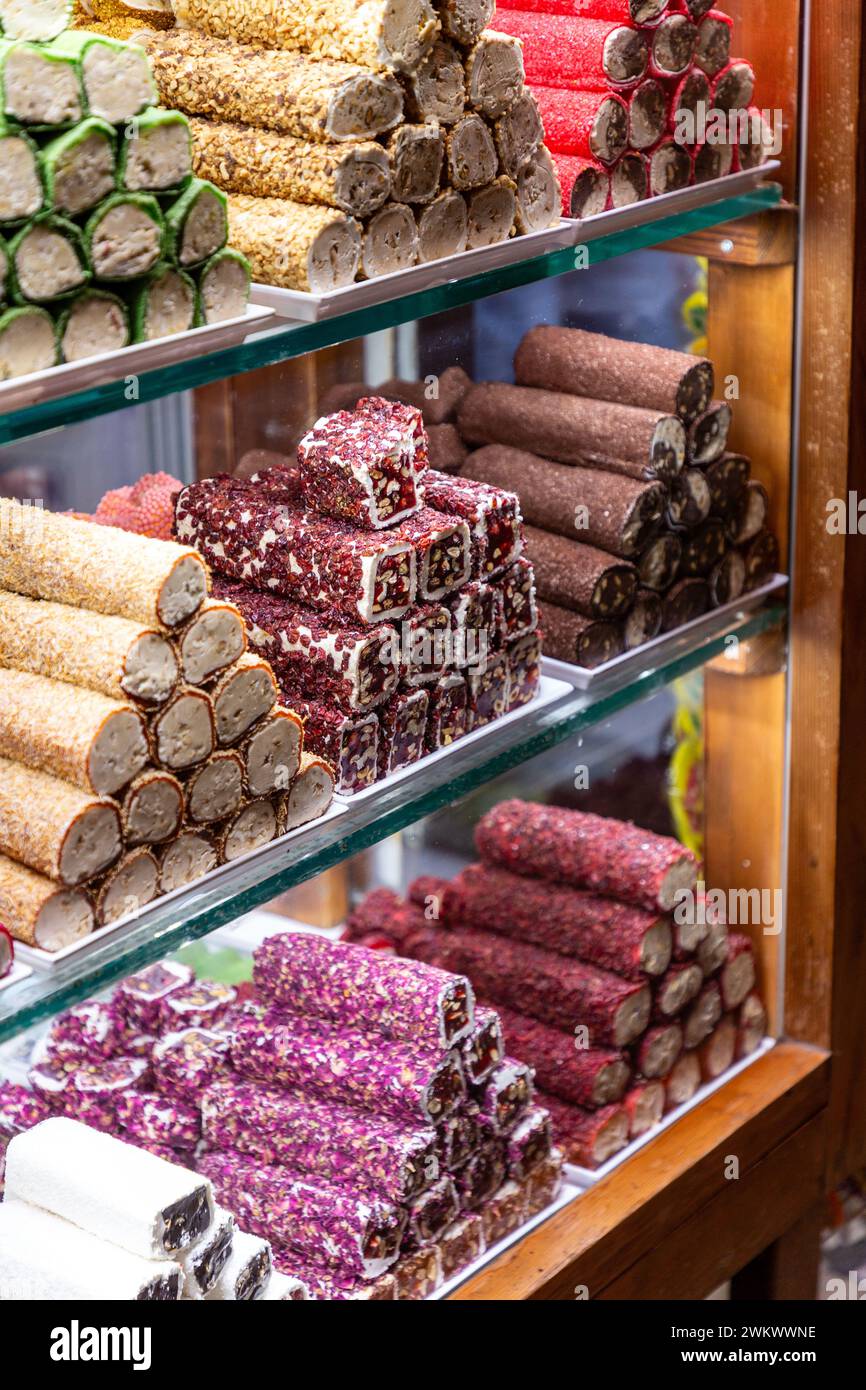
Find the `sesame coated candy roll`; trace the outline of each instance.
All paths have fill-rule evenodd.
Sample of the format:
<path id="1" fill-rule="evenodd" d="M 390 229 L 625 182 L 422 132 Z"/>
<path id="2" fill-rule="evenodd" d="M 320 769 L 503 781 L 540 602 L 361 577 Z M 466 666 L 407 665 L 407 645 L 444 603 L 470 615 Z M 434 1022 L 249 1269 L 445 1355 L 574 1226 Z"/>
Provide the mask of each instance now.
<path id="1" fill-rule="evenodd" d="M 627 87 L 641 80 L 649 64 L 649 46 L 643 34 L 632 25 L 568 15 L 502 10 L 495 15 L 497 28 L 522 40 L 526 79 L 528 83 L 573 89 L 606 90 L 608 86 Z"/>
<path id="2" fill-rule="evenodd" d="M 247 652 L 222 674 L 211 691 L 217 742 L 222 746 L 234 744 L 261 718 L 265 716 L 279 700 L 279 689 L 269 663 L 255 654 Z"/>
<path id="3" fill-rule="evenodd" d="M 264 284 L 319 293 L 343 287 L 354 280 L 360 264 L 361 248 L 361 228 L 355 219 L 339 210 L 295 202 L 285 198 L 260 198 L 242 194 L 232 194 L 229 199 L 229 242 L 249 260 L 254 279 Z"/>
<path id="4" fill-rule="evenodd" d="M 537 153 L 544 139 L 544 127 L 534 93 L 525 88 L 503 115 L 494 122 L 494 137 L 501 173 L 513 179 Z"/>
<path id="5" fill-rule="evenodd" d="M 628 142 L 628 107 L 623 99 L 615 93 L 574 92 L 537 86 L 533 89 L 543 122 L 545 142 L 552 151 L 594 159 L 607 164 L 613 163 L 624 151 Z"/>
<path id="6" fill-rule="evenodd" d="M 376 142 L 325 144 L 237 123 L 192 117 L 190 123 L 193 142 L 193 168 L 199 177 L 216 181 L 227 191 L 255 196 L 289 198 L 302 204 L 323 204 L 363 218 L 381 206 L 389 196 L 391 179 L 387 153 Z"/>
<path id="7" fill-rule="evenodd" d="M 401 1205 L 433 1184 L 438 1175 L 435 1132 L 430 1128 L 404 1129 L 376 1115 L 341 1104 L 249 1082 L 225 1080 L 207 1089 L 201 1105 L 206 1146 L 213 1150 L 235 1148 L 266 1163 L 274 1163 L 342 1185 L 371 1189 L 387 1200 Z"/>
<path id="8" fill-rule="evenodd" d="M 552 155 L 546 146 L 542 145 L 517 174 L 517 208 L 515 218 L 517 230 L 522 234 L 528 234 L 559 224 L 562 199 L 562 190 Z"/>
<path id="9" fill-rule="evenodd" d="M 337 780 L 334 769 L 325 759 L 305 751 L 301 755 L 298 771 L 289 789 L 282 798 L 278 807 L 278 833 L 282 835 L 324 815 L 332 801 Z"/>
<path id="10" fill-rule="evenodd" d="M 207 574 L 203 560 L 192 548 L 107 527 L 94 528 L 93 524 L 0 497 L 0 585 L 21 594 L 124 617 L 138 623 L 176 627 L 196 611 L 206 596 Z"/>
<path id="11" fill-rule="evenodd" d="M 214 840 L 221 863 L 229 863 L 270 843 L 279 833 L 278 799 L 262 797 L 248 802 L 233 816 L 228 818 L 215 833 Z"/>
<path id="12" fill-rule="evenodd" d="M 437 31 L 436 16 L 428 0 L 403 0 L 398 4 L 372 0 L 360 12 L 353 0 L 325 0 L 313 8 L 304 0 L 230 0 L 218 9 L 206 0 L 176 0 L 173 11 L 180 26 L 272 49 L 300 50 L 318 58 L 338 59 L 358 63 L 375 70 L 383 68 L 412 72 L 432 45 Z"/>
<path id="13" fill-rule="evenodd" d="M 611 1048 L 577 1048 L 574 1035 L 499 1004 L 498 1009 L 508 1051 L 532 1068 L 538 1086 L 562 1099 L 593 1110 L 621 1099 L 632 1074 L 627 1052 Z"/>
<path id="14" fill-rule="evenodd" d="M 439 193 L 441 173 L 444 156 L 444 137 L 436 123 L 423 124 L 403 124 L 391 133 L 387 141 L 387 151 L 390 162 L 390 193 L 395 201 L 416 204 L 429 204 Z"/>
<path id="15" fill-rule="evenodd" d="M 316 511 L 350 521 L 365 529 L 379 530 L 391 526 L 418 511 L 421 504 L 420 492 L 416 489 L 417 467 L 416 454 L 421 452 L 423 437 L 416 439 L 416 419 L 409 420 L 406 408 L 377 397 L 366 397 L 354 411 L 341 411 L 320 418 L 298 444 L 299 489 L 302 500 Z"/>
<path id="16" fill-rule="evenodd" d="M 92 903 L 86 893 L 76 889 L 61 888 L 50 879 L 0 854 L 0 918 L 14 938 L 26 944 L 50 951 L 58 950 L 88 935 L 94 927 L 95 919 Z"/>
<path id="17" fill-rule="evenodd" d="M 520 42 L 509 35 L 485 29 L 466 55 L 466 80 L 468 100 L 471 107 L 489 119 L 495 119 L 504 115 L 522 92 L 524 81 L 523 63 Z"/>
<path id="18" fill-rule="evenodd" d="M 466 202 L 460 193 L 448 190 L 442 193 L 421 211 L 418 221 L 418 252 L 420 261 L 426 262 L 457 254 L 466 249 L 468 226 L 468 215 Z"/>
<path id="19" fill-rule="evenodd" d="M 178 678 L 178 664 L 168 639 L 156 629 L 125 619 L 43 600 L 39 601 L 0 589 L 0 665 L 88 688 L 114 700 L 132 699 L 144 705 L 159 704 L 168 697 Z"/>
<path id="20" fill-rule="evenodd" d="M 232 1039 L 231 1056 L 234 1069 L 244 1077 L 294 1091 L 301 1090 L 324 1100 L 371 1110 L 407 1128 L 422 1128 L 439 1123 L 462 1104 L 467 1093 L 459 1060 L 453 1051 L 424 1046 L 415 1041 L 389 1040 L 377 1032 L 355 1031 L 318 1019 L 270 1009 L 264 1019 L 242 1019 Z"/>
<path id="21" fill-rule="evenodd" d="M 70 888 L 86 882 L 115 860 L 121 849 L 119 810 L 113 801 L 85 793 L 66 782 L 11 761 L 0 760 L 0 852 Z"/>
<path id="22" fill-rule="evenodd" d="M 179 1264 L 145 1258 L 91 1234 L 72 1223 L 26 1202 L 5 1200 L 0 1206 L 0 1247 L 3 1253 L 4 1298 L 15 1300 L 54 1300 L 175 1301 L 180 1297 L 183 1276 Z"/>
<path id="23" fill-rule="evenodd" d="M 180 29 L 143 35 L 141 41 L 150 59 L 162 103 L 193 114 L 278 130 L 301 139 L 325 141 L 358 140 L 373 138 L 396 125 L 401 117 L 401 91 L 394 77 L 342 62 L 316 59 L 304 53 L 281 52 L 219 39 L 193 29 Z"/>
<path id="24" fill-rule="evenodd" d="M 206 685 L 241 657 L 246 649 L 247 639 L 242 615 L 232 603 L 218 597 L 207 598 L 198 611 L 176 636 L 177 651 L 184 680 L 192 686 Z"/>
<path id="25" fill-rule="evenodd" d="M 303 749 L 303 720 L 296 711 L 277 705 L 249 732 L 238 746 L 244 767 L 244 790 L 252 797 L 266 796 L 289 787 L 298 773 Z"/>
<path id="26" fill-rule="evenodd" d="M 466 442 L 476 444 L 496 443 L 524 449 L 564 463 L 603 468 L 640 479 L 657 477 L 666 481 L 679 471 L 685 461 L 686 439 L 684 424 L 675 415 L 561 392 L 491 381 L 472 387 L 460 407 L 459 427 Z"/>
<path id="27" fill-rule="evenodd" d="M 548 656 L 589 669 L 593 669 L 622 654 L 624 647 L 624 636 L 621 624 L 594 620 L 546 601 L 539 609 L 539 618 L 543 632 L 543 649 Z"/>
<path id="28" fill-rule="evenodd" d="M 0 668 L 0 757 L 10 757 L 34 769 L 60 777 L 87 792 L 108 796 L 127 784 L 150 760 L 145 724 L 141 714 L 133 707 L 87 689 L 26 672 Z"/>
<path id="29" fill-rule="evenodd" d="M 185 886 L 197 880 L 217 866 L 220 859 L 212 837 L 202 830 L 185 830 L 167 843 L 160 854 L 160 892 L 166 893 Z"/>
<path id="30" fill-rule="evenodd" d="M 517 383 L 662 412 L 691 423 L 708 408 L 713 396 L 714 370 L 708 359 L 644 343 L 630 342 L 579 329 L 540 325 L 525 333 L 515 355 L 515 378 Z"/>
<path id="31" fill-rule="evenodd" d="M 534 567 L 538 594 L 540 599 L 573 609 L 590 618 L 610 620 L 624 615 L 631 605 L 637 586 L 636 572 L 630 564 L 593 547 L 532 527 L 526 527 L 527 554 Z"/>
<path id="32" fill-rule="evenodd" d="M 391 1038 L 404 1038 L 443 1048 L 455 1045 L 470 1031 L 473 1020 L 473 995 L 467 981 L 423 964 L 402 959 L 383 959 L 380 954 L 306 934 L 284 933 L 269 938 L 254 952 L 254 981 L 262 999 L 350 1028 L 375 1027 Z"/>
<path id="33" fill-rule="evenodd" d="M 98 924 L 102 927 L 138 911 L 152 901 L 159 894 L 159 866 L 153 854 L 145 847 L 138 847 L 122 857 L 93 887 Z"/>
<path id="34" fill-rule="evenodd" d="M 38 1204 L 95 1235 L 148 1259 L 162 1259 L 193 1244 L 210 1226 L 214 1209 L 208 1180 L 68 1118 L 53 1118 L 14 1140 L 7 1152 L 6 1197 Z"/>
<path id="35" fill-rule="evenodd" d="M 162 766 L 175 771 L 183 771 L 208 758 L 213 751 L 216 743 L 213 702 L 207 692 L 182 684 L 151 720 L 151 734 L 154 757 Z"/>
<path id="36" fill-rule="evenodd" d="M 598 1167 L 625 1147 L 629 1138 L 629 1115 L 622 1104 L 611 1104 L 595 1111 L 588 1111 L 547 1094 L 539 1096 L 539 1102 L 550 1112 L 554 1141 L 562 1149 L 567 1162 L 591 1169 Z"/>
<path id="37" fill-rule="evenodd" d="M 698 859 L 674 838 L 657 835 L 633 824 L 564 808 L 514 800 L 501 803 L 483 816 L 475 831 L 475 846 L 485 860 L 520 874 L 556 881 L 621 899 L 652 911 L 671 912 L 680 890 L 694 888 L 698 871 Z"/>

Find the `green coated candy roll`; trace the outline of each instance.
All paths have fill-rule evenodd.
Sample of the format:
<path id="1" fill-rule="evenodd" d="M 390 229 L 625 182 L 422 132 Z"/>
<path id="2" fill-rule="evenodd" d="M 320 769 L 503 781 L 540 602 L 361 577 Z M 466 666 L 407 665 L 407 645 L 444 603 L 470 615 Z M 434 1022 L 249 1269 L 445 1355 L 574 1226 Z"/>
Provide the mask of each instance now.
<path id="1" fill-rule="evenodd" d="M 63 299 L 87 284 L 90 277 L 80 229 L 73 223 L 52 213 L 42 213 L 20 230 L 9 242 L 12 294 L 17 303 L 48 302 Z"/>
<path id="2" fill-rule="evenodd" d="M 53 46 L 13 42 L 0 38 L 0 82 L 3 97 L 2 108 L 6 116 L 27 125 L 46 126 L 64 126 L 74 124 L 86 114 L 86 107 L 79 66 L 74 55 L 54 50 Z"/>
<path id="3" fill-rule="evenodd" d="M 88 220 L 84 232 L 85 248 L 94 277 L 99 280 L 126 281 L 148 273 L 162 257 L 166 229 L 156 198 L 146 194 L 116 193 L 108 198 L 95 209 Z"/>
<path id="4" fill-rule="evenodd" d="M 182 266 L 189 267 L 201 264 L 225 246 L 228 239 L 228 222 L 227 199 L 225 193 L 207 180 L 193 178 L 180 196 L 166 211 L 167 253 Z"/>
<path id="5" fill-rule="evenodd" d="M 101 289 L 90 288 L 77 295 L 59 317 L 57 328 L 58 346 L 62 362 L 73 362 L 104 353 L 116 351 L 127 346 L 130 340 L 128 308 L 117 295 Z"/>
<path id="6" fill-rule="evenodd" d="M 229 246 L 219 251 L 206 262 L 199 272 L 196 321 L 199 325 L 216 323 L 242 316 L 245 312 L 249 296 L 251 277 L 251 268 L 245 256 Z"/>
<path id="7" fill-rule="evenodd" d="M 68 30 L 53 41 L 45 51 L 64 56 L 78 66 L 86 104 L 90 114 L 97 115 L 114 124 L 128 121 L 158 100 L 155 84 L 146 53 L 141 46 L 83 30 Z"/>
<path id="8" fill-rule="evenodd" d="M 42 149 L 41 158 L 47 201 L 53 210 L 68 216 L 75 216 L 92 208 L 113 191 L 116 177 L 116 135 L 113 127 L 101 118 L 91 115 L 72 129 L 58 136 Z"/>
<path id="9" fill-rule="evenodd" d="M 40 212 L 45 201 L 38 150 L 30 136 L 19 127 L 9 122 L 0 113 L 0 225 L 24 221 Z"/>
<path id="10" fill-rule="evenodd" d="M 66 29 L 71 21 L 73 12 L 72 0 L 0 0 L 0 26 L 4 35 L 13 40 L 47 41 L 53 39 Z"/>
<path id="11" fill-rule="evenodd" d="M 127 125 L 119 159 L 119 182 L 121 187 L 133 192 L 178 193 L 187 185 L 192 175 L 191 138 L 188 118 L 181 112 L 149 107 Z"/>
<path id="12" fill-rule="evenodd" d="M 57 346 L 54 321 L 46 310 L 33 306 L 11 308 L 0 314 L 0 382 L 49 368 L 57 363 Z"/>
<path id="13" fill-rule="evenodd" d="M 131 293 L 130 304 L 133 341 L 140 342 L 170 336 L 194 327 L 196 316 L 196 286 L 191 277 L 181 270 L 161 261 Z"/>

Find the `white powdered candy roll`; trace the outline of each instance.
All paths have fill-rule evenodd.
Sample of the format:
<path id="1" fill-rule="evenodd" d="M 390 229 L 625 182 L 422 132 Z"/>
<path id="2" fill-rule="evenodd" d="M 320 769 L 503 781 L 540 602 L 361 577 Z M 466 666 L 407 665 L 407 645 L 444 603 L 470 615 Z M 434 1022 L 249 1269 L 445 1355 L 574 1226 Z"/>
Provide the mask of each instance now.
<path id="1" fill-rule="evenodd" d="M 274 1269 L 267 1285 L 261 1296 L 261 1301 L 309 1301 L 311 1297 L 308 1287 L 301 1279 Z"/>
<path id="2" fill-rule="evenodd" d="M 76 1225 L 34 1205 L 9 1198 L 8 1186 L 6 1198 L 0 1206 L 0 1269 L 3 1300 L 14 1301 L 174 1301 L 179 1298 L 184 1274 L 176 1263 L 143 1258 L 82 1230 Z"/>
<path id="3" fill-rule="evenodd" d="M 213 1221 L 213 1202 L 209 1180 L 74 1120 L 58 1117 L 47 1120 L 12 1140 L 6 1154 L 6 1197 L 31 1202 L 124 1249 L 148 1259 L 161 1259 L 193 1244 L 203 1236 Z"/>
<path id="4" fill-rule="evenodd" d="M 235 1234 L 234 1216 L 217 1206 L 211 1228 L 199 1242 L 178 1254 L 177 1259 L 184 1273 L 183 1299 L 189 1301 L 200 1301 L 210 1294 L 215 1287 L 230 1255 Z"/>
<path id="5" fill-rule="evenodd" d="M 272 1271 L 271 1248 L 267 1240 L 239 1231 L 235 1231 L 230 1252 L 214 1288 L 208 1296 L 208 1300 L 251 1301 L 260 1299 L 270 1280 Z"/>

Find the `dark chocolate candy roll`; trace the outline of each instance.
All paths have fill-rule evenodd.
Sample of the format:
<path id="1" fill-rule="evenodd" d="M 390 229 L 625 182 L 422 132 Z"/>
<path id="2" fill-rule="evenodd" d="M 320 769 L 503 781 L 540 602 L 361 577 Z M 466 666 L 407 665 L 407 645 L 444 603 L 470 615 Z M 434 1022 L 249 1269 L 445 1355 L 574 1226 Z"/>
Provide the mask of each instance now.
<path id="1" fill-rule="evenodd" d="M 685 457 L 685 425 L 674 415 L 561 392 L 495 382 L 474 386 L 461 404 L 457 423 L 466 442 L 504 444 L 534 452 L 560 462 L 596 467 L 640 479 L 654 478 L 669 479 L 679 472 Z"/>
<path id="2" fill-rule="evenodd" d="M 627 341 L 575 328 L 539 325 L 526 332 L 515 353 L 514 366 L 516 383 L 674 415 L 688 423 L 703 414 L 712 399 L 715 375 L 710 360 L 645 343 Z"/>
<path id="3" fill-rule="evenodd" d="M 623 615 L 631 605 L 637 586 L 637 575 L 633 566 L 599 549 L 532 527 L 525 527 L 526 554 L 534 566 L 538 595 L 544 600 L 572 608 L 590 618 L 611 620 Z"/>
<path id="4" fill-rule="evenodd" d="M 740 598 L 745 586 L 746 570 L 744 556 L 738 551 L 733 549 L 726 552 L 709 573 L 708 580 L 712 605 L 717 607 Z"/>
<path id="5" fill-rule="evenodd" d="M 752 102 L 755 84 L 755 73 L 750 63 L 742 59 L 733 59 L 715 76 L 712 86 L 712 97 L 713 107 L 724 112 L 738 112 L 748 109 Z"/>
<path id="6" fill-rule="evenodd" d="M 678 76 L 687 72 L 695 53 L 698 40 L 698 30 L 689 18 L 681 14 L 673 14 L 665 17 L 648 35 L 650 42 L 650 53 L 649 72 L 654 77 L 667 77 Z"/>
<path id="7" fill-rule="evenodd" d="M 501 445 L 489 445 L 470 454 L 462 469 L 464 476 L 518 493 L 523 517 L 530 524 L 600 548 L 627 560 L 638 554 L 656 532 L 664 512 L 665 490 L 659 481 L 640 482 L 614 473 L 556 463 L 526 452 Z"/>
<path id="8" fill-rule="evenodd" d="M 667 512 L 669 522 L 672 526 L 690 528 L 700 524 L 709 515 L 711 498 L 709 486 L 700 468 L 686 467 L 671 480 Z"/>
<path id="9" fill-rule="evenodd" d="M 636 649 L 656 636 L 661 628 L 662 618 L 662 602 L 660 596 L 651 589 L 646 588 L 638 590 L 633 607 L 625 619 L 623 625 L 624 644 L 626 650 Z"/>
<path id="10" fill-rule="evenodd" d="M 722 401 L 713 401 L 709 407 L 691 424 L 688 433 L 688 457 L 690 463 L 701 466 L 707 465 L 721 457 L 725 450 L 733 414 L 729 405 Z"/>
<path id="11" fill-rule="evenodd" d="M 716 518 L 710 518 L 684 539 L 679 573 L 683 577 L 706 576 L 724 558 L 727 543 L 724 524 Z"/>
<path id="12" fill-rule="evenodd" d="M 709 585 L 701 578 L 685 578 L 674 584 L 665 597 L 663 602 L 662 631 L 669 632 L 703 615 L 708 609 L 710 602 Z"/>
<path id="13" fill-rule="evenodd" d="M 731 17 L 718 10 L 712 9 L 698 22 L 698 39 L 694 62 L 696 67 L 700 69 L 712 79 L 729 63 L 733 21 Z"/>
<path id="14" fill-rule="evenodd" d="M 628 95 L 629 121 L 628 127 L 629 145 L 633 150 L 642 151 L 654 147 L 667 129 L 669 109 L 668 96 L 661 82 L 653 78 L 646 78 Z"/>
<path id="15" fill-rule="evenodd" d="M 769 507 L 769 501 L 767 492 L 763 485 L 752 478 L 745 485 L 729 524 L 728 533 L 731 540 L 736 544 L 742 545 L 756 537 L 763 529 L 766 523 Z"/>
<path id="16" fill-rule="evenodd" d="M 393 378 L 376 387 L 376 394 L 418 408 L 422 413 L 424 424 L 429 427 L 454 422 L 459 405 L 472 383 L 467 373 L 460 366 L 454 365 L 447 368 L 437 377 L 428 377 L 421 381 L 416 381 Z M 364 394 L 369 394 L 369 388 L 364 387 Z"/>
<path id="17" fill-rule="evenodd" d="M 713 7 L 713 0 L 684 0 L 685 8 L 693 22 L 696 22 L 709 12 Z"/>
<path id="18" fill-rule="evenodd" d="M 610 201 L 612 209 L 629 206 L 650 196 L 650 165 L 648 157 L 640 151 L 630 151 L 625 153 L 610 172 Z"/>
<path id="19" fill-rule="evenodd" d="M 539 606 L 539 620 L 543 636 L 542 641 L 543 651 L 550 657 L 592 670 L 621 654 L 623 650 L 623 636 L 620 624 L 596 621 L 554 604 L 547 603 Z"/>
<path id="20" fill-rule="evenodd" d="M 751 466 L 750 461 L 746 456 L 732 453 L 725 453 L 705 469 L 705 476 L 711 492 L 711 514 L 728 518 L 737 506 L 750 475 Z"/>
<path id="21" fill-rule="evenodd" d="M 751 540 L 744 552 L 745 570 L 745 590 L 749 591 L 758 587 L 778 572 L 780 560 L 778 539 L 769 530 L 764 530 Z"/>
<path id="22" fill-rule="evenodd" d="M 666 136 L 648 153 L 649 165 L 649 186 L 651 196 L 657 196 L 687 187 L 690 183 L 692 171 L 692 161 L 687 149 L 681 145 L 671 136 Z"/>
<path id="23" fill-rule="evenodd" d="M 653 540 L 642 552 L 637 562 L 640 585 L 658 591 L 664 591 L 669 587 L 678 572 L 682 548 L 681 542 L 677 536 L 665 533 Z"/>
<path id="24" fill-rule="evenodd" d="M 440 472 L 459 472 L 467 457 L 467 451 L 454 424 L 448 423 L 429 426 L 427 433 L 428 461 L 430 468 Z"/>

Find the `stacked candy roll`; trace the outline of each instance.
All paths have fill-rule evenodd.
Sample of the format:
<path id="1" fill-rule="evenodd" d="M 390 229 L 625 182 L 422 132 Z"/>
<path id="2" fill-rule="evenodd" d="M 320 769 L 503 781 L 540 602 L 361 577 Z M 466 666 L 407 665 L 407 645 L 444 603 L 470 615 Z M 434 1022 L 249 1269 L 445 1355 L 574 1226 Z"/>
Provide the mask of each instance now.
<path id="1" fill-rule="evenodd" d="M 177 497 L 177 536 L 195 545 L 217 573 L 213 594 L 242 612 L 250 648 L 271 663 L 285 702 L 303 717 L 306 746 L 336 767 L 338 792 L 352 794 L 531 700 L 538 688 L 540 645 L 533 565 L 524 557 L 521 512 L 515 493 L 429 467 L 430 440 L 421 407 L 407 400 L 360 396 L 347 408 L 322 416 L 299 443 L 296 464 L 284 457 L 248 477 L 221 476 L 186 486 Z M 455 369 L 443 383 L 455 410 L 466 376 Z M 453 420 L 440 420 L 439 428 L 455 431 Z"/>
<path id="2" fill-rule="evenodd" d="M 769 497 L 746 456 L 727 448 L 733 413 L 728 401 L 715 398 L 714 370 L 709 360 L 647 344 L 627 342 L 577 329 L 542 325 L 527 331 L 515 354 L 515 383 L 481 383 L 463 393 L 456 419 L 464 444 L 477 446 L 461 466 L 463 475 L 483 484 L 517 491 L 526 522 L 526 556 L 534 566 L 547 654 L 584 667 L 597 666 L 761 585 L 779 569 L 779 546 L 768 525 Z"/>
<path id="3" fill-rule="evenodd" d="M 0 121 L 0 263 L 4 271 L 0 303 L 0 380 L 243 314 L 251 276 L 244 256 L 227 248 L 228 226 L 225 194 L 210 182 L 193 176 L 189 122 L 182 112 L 157 107 L 157 92 L 146 53 L 139 45 L 79 28 L 49 33 L 66 20 L 66 5 L 13 6 L 0 43 L 0 85 L 4 94 Z"/>
<path id="4" fill-rule="evenodd" d="M 543 118 L 545 138 L 562 186 L 564 216 L 584 217 L 755 166 L 765 161 L 773 139 L 754 103 L 755 71 L 745 59 L 732 57 L 733 20 L 707 0 L 581 0 L 499 0 L 496 26 L 522 43 L 526 80 Z M 713 136 L 719 125 L 713 111 L 721 112 L 723 139 Z"/>
<path id="5" fill-rule="evenodd" d="M 152 62 L 161 100 L 184 111 L 191 119 L 194 172 L 227 192 L 232 241 L 249 257 L 256 280 L 288 288 L 320 292 L 551 226 L 559 220 L 560 189 L 534 97 L 525 85 L 521 43 L 491 28 L 493 1 L 411 0 L 396 13 L 384 0 L 372 0 L 359 20 L 354 0 L 338 0 L 312 8 L 302 0 L 261 0 L 217 10 L 203 0 L 178 0 L 174 9 L 181 27 L 140 36 Z"/>
<path id="6" fill-rule="evenodd" d="M 349 914 L 344 939 L 383 947 L 466 976 L 488 1008 L 476 1008 L 476 1019 L 495 1017 L 499 1045 L 534 1075 L 541 1103 L 548 1111 L 555 1140 L 571 1163 L 595 1169 L 739 1060 L 754 1053 L 765 1035 L 767 1017 L 756 987 L 756 969 L 751 940 L 700 908 L 694 897 L 699 864 L 679 842 L 613 819 L 515 800 L 496 805 L 477 825 L 475 839 L 481 861 L 462 870 L 452 881 L 424 877 L 411 884 L 407 901 L 389 890 L 376 889 Z M 520 1112 L 524 1086 L 519 1069 L 499 1066 L 477 1116 L 482 1121 Z M 513 1131 L 513 1142 L 533 1146 L 543 1122 L 524 1119 Z M 490 1033 L 477 1037 L 475 1056 L 463 1055 L 467 1072 L 492 1053 Z"/>
<path id="7" fill-rule="evenodd" d="M 161 895 L 325 812 L 335 784 L 329 764 L 303 745 L 302 718 L 282 704 L 275 677 L 266 659 L 248 651 L 243 615 L 232 604 L 208 597 L 209 575 L 202 557 L 192 548 L 0 499 L 0 898 L 0 916 L 15 939 L 54 952 L 142 907 Z"/>

